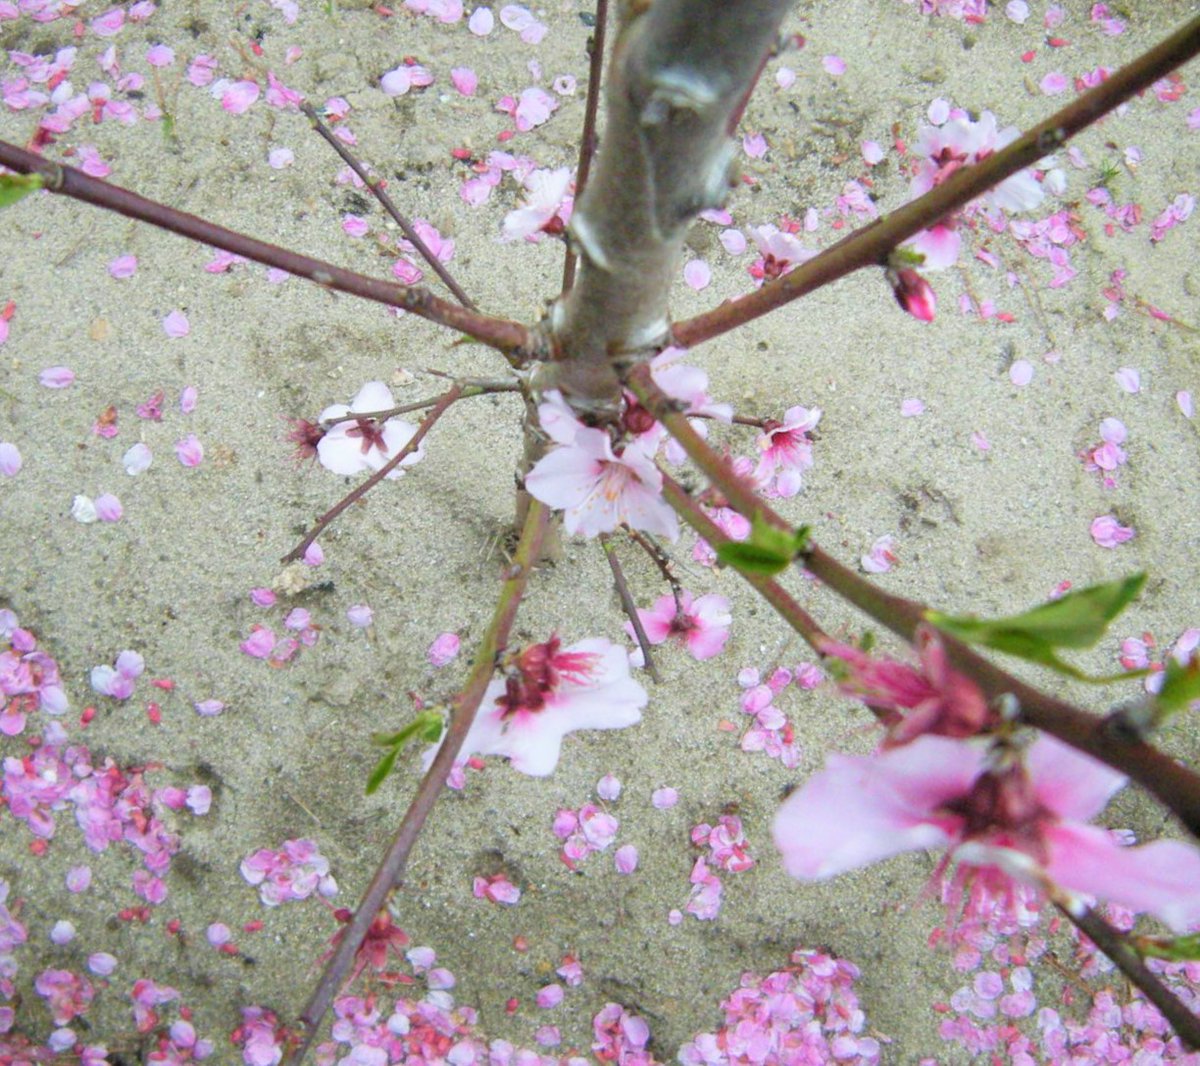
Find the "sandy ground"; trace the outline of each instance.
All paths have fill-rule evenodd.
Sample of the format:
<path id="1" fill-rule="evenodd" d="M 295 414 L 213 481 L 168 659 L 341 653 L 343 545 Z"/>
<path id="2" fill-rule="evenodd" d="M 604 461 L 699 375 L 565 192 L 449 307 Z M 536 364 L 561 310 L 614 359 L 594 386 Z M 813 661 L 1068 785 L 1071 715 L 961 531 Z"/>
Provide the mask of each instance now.
<path id="1" fill-rule="evenodd" d="M 277 581 L 282 554 L 349 483 L 291 459 L 284 418 L 314 415 L 375 377 L 394 383 L 400 402 L 439 391 L 426 370 L 496 375 L 499 360 L 430 326 L 244 266 L 206 274 L 210 250 L 46 195 L 3 212 L 0 301 L 17 305 L 0 356 L 0 439 L 18 444 L 25 467 L 0 483 L 0 598 L 59 663 L 72 708 L 61 720 L 70 738 L 122 767 L 145 766 L 151 787 L 209 785 L 212 812 L 169 816 L 182 844 L 164 877 L 169 895 L 143 922 L 122 920 L 140 857 L 125 844 L 89 853 L 68 808 L 41 856 L 28 829 L 1 810 L 0 871 L 30 937 L 18 950 L 16 1030 L 43 1042 L 54 1026 L 31 982 L 46 966 L 82 971 L 89 953 L 112 952 L 119 964 L 75 1032 L 136 1056 L 128 990 L 141 977 L 175 987 L 220 1062 L 240 1060 L 226 1038 L 250 1003 L 294 1016 L 336 922 L 316 898 L 268 910 L 237 869 L 246 854 L 299 837 L 317 840 L 349 906 L 364 886 L 417 778 L 415 754 L 375 797 L 363 798 L 372 732 L 402 723 L 413 691 L 432 701 L 452 693 L 466 658 L 435 672 L 424 651 L 438 632 L 458 631 L 468 649 L 490 616 L 520 447 L 514 399 L 461 403 L 431 440 L 425 463 L 357 508 L 323 540 L 328 561 L 270 610 L 252 605 L 248 590 Z M 941 312 L 929 327 L 900 314 L 879 276 L 853 278 L 696 352 L 717 397 L 759 416 L 796 404 L 823 408 L 814 470 L 784 510 L 849 562 L 890 532 L 900 561 L 882 584 L 952 609 L 1004 612 L 1042 601 L 1063 580 L 1079 586 L 1148 567 L 1148 591 L 1083 664 L 1113 670 L 1121 638 L 1151 631 L 1163 647 L 1200 619 L 1195 587 L 1197 436 L 1174 394 L 1200 390 L 1195 332 L 1137 311 L 1134 296 L 1196 324 L 1196 219 L 1151 242 L 1148 223 L 1107 236 L 1104 213 L 1082 199 L 1105 162 L 1117 163 L 1113 192 L 1153 216 L 1194 185 L 1200 135 L 1186 126 L 1194 95 L 1166 104 L 1149 95 L 1078 140 L 1087 168 L 1066 167 L 1068 189 L 1032 217 L 1073 205 L 1083 239 L 1069 251 L 1077 277 L 1051 290 L 1051 270 L 1005 235 L 990 239 L 1000 270 L 963 254 L 961 268 L 933 275 Z M 933 1009 L 964 981 L 925 941 L 944 916 L 921 892 L 938 856 L 912 855 L 816 886 L 790 882 L 770 845 L 768 824 L 782 793 L 836 750 L 869 751 L 868 713 L 825 689 L 780 697 L 804 754 L 798 771 L 740 749 L 739 670 L 812 661 L 730 575 L 693 566 L 686 538 L 678 553 L 688 587 L 731 597 L 735 622 L 726 652 L 703 666 L 669 648 L 644 721 L 635 731 L 575 735 L 552 779 L 525 779 L 498 762 L 440 805 L 413 859 L 399 922 L 457 976 L 456 999 L 479 1010 L 479 1032 L 530 1047 L 539 1024 L 559 1025 L 563 1050 L 589 1047 L 593 1013 L 613 1000 L 646 1018 L 658 1059 L 720 1023 L 719 1003 L 745 972 L 780 969 L 795 946 L 822 947 L 859 964 L 861 1005 L 889 1063 L 965 1057 L 940 1039 Z M 581 117 L 587 31 L 575 4 L 547 4 L 545 41 L 531 46 L 498 24 L 489 39 L 403 10 L 386 19 L 361 4 L 305 4 L 294 26 L 268 4 L 173 3 L 108 40 L 72 22 L 0 21 L 3 48 L 46 55 L 76 43 L 75 87 L 104 79 L 96 59 L 113 43 L 123 70 L 147 75 L 138 113 L 156 98 L 146 46 L 173 45 L 177 62 L 158 72 L 176 139 L 154 122 L 80 121 L 53 151 L 95 144 L 120 185 L 282 244 L 385 276 L 395 254 L 341 233 L 347 211 L 388 232 L 362 195 L 332 181 L 341 167 L 300 116 L 258 104 L 236 116 L 180 76 L 196 53 L 218 57 L 218 76 L 254 75 L 233 45 L 259 40 L 267 64 L 312 101 L 345 96 L 362 154 L 387 174 L 401 207 L 455 237 L 454 273 L 484 309 L 531 321 L 556 290 L 561 251 L 554 243 L 499 245 L 499 222 L 520 200 L 510 178 L 478 209 L 457 193 L 468 172 L 449 151 L 505 149 L 568 166 Z M 983 27 L 929 16 L 893 0 L 805 3 L 789 24 L 809 45 L 772 64 L 744 122 L 771 145 L 729 205 L 738 227 L 825 211 L 812 245 L 832 243 L 829 210 L 846 182 L 865 173 L 859 142 L 875 139 L 888 153 L 871 175 L 884 208 L 906 198 L 892 134 L 912 143 L 934 97 L 1026 125 L 1058 106 L 1037 85 L 1053 69 L 1073 77 L 1132 57 L 1193 10 L 1184 2 L 1130 3 L 1126 34 L 1107 37 L 1071 2 L 1060 49 L 1047 48 L 1040 1 L 1023 27 L 995 12 Z M 622 619 L 601 552 L 582 541 L 536 578 L 519 622 L 522 639 L 620 637 Z M 737 809 L 757 866 L 728 875 L 717 920 L 667 922 L 688 900 L 692 826 Z M 640 869 L 618 876 L 609 850 L 568 872 L 550 827 L 555 810 L 592 801 L 604 773 L 621 778 L 618 843 L 638 846 Z M 703 293 L 680 284 L 675 313 L 684 317 L 750 287 L 749 256 L 727 256 L 712 225 L 698 224 L 691 245 L 714 271 Z M 542 85 L 571 72 L 581 86 L 545 125 L 497 145 L 511 121 L 494 102 L 540 81 L 527 66 L 537 60 Z M 292 607 L 308 608 L 321 637 L 278 670 L 238 650 L 255 622 L 276 628 Z M 1106 416 L 1127 424 L 1129 460 L 1109 490 L 1079 461 Z M 148 670 L 126 703 L 93 695 L 88 673 L 129 647 L 144 655 Z M 581 957 L 586 978 L 555 1010 L 537 1010 L 532 999 L 568 951 Z M 377 86 L 404 56 L 416 56 L 436 77 L 430 89 L 390 99 Z M 1103 818 L 1151 837 L 1172 829 L 1131 790 Z M 69 516 L 74 495 L 119 494 L 123 520 L 83 526 Z M 472 877 L 504 870 L 524 895 L 511 909 L 472 898 Z M 1138 534 L 1112 551 L 1092 543 L 1089 524 L 1111 513 Z M 621 551 L 641 604 L 665 591 L 632 546 Z M 819 588 L 803 597 L 834 632 L 862 624 Z M 146 474 L 127 477 L 120 457 L 140 439 L 156 456 Z M 1130 296 L 1110 323 L 1101 291 L 1118 268 Z M 37 120 L 4 109 L 0 135 L 24 144 Z M 965 291 L 1012 314 L 1011 323 L 958 311 Z M 204 939 L 210 922 L 230 925 L 241 954 L 222 955 Z M 1179 724 L 1163 740 L 1185 760 L 1198 750 L 1193 724 Z M 37 713 L 22 736 L 0 738 L 0 753 L 20 757 L 46 721 Z M 191 432 L 204 443 L 204 463 L 185 469 L 172 446 Z M 450 67 L 474 67 L 480 91 L 467 100 L 449 86 Z M 39 370 L 61 363 L 78 375 L 59 392 L 38 385 Z M 139 419 L 133 409 L 159 388 L 167 395 L 162 422 Z M 1096 707 L 1121 696 L 1038 679 Z M 110 403 L 120 418 L 114 440 L 94 436 L 91 425 Z M 176 308 L 190 319 L 190 336 L 167 338 L 160 320 Z M 89 891 L 64 890 L 68 868 L 91 865 Z M 1113 378 L 1122 366 L 1139 370 L 1142 391 L 1130 395 Z M 106 265 L 136 254 L 137 276 L 117 281 Z M 1020 358 L 1034 364 L 1032 383 L 1015 387 L 1009 369 Z M 678 807 L 654 810 L 652 789 L 677 787 Z M 199 390 L 195 413 L 180 414 L 176 398 L 188 384 Z M 347 607 L 372 606 L 372 628 L 349 625 Z M 224 701 L 220 717 L 198 717 L 193 700 Z M 294 166 L 271 169 L 269 150 L 292 148 Z M 74 941 L 52 945 L 51 926 L 74 922 Z M 781 63 L 799 74 L 790 90 L 775 85 Z M 900 417 L 905 398 L 924 401 L 922 416 Z M 840 78 L 821 67 L 828 54 L 846 60 Z M 724 435 L 745 454 L 751 438 Z"/>

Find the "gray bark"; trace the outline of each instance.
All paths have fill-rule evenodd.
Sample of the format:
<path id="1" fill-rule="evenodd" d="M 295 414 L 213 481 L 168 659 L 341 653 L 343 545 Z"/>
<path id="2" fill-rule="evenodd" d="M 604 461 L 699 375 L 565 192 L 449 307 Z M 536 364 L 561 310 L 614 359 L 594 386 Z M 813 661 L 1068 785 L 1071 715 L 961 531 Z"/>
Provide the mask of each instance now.
<path id="1" fill-rule="evenodd" d="M 745 101 L 777 37 L 790 0 L 655 0 L 645 9 L 626 13 L 608 70 L 606 123 L 596 169 L 574 211 L 569 230 L 581 256 L 581 271 L 574 288 L 553 307 L 549 327 L 563 359 L 539 378 L 538 385 L 559 387 L 577 409 L 602 415 L 619 401 L 619 368 L 651 356 L 666 340 L 669 326 L 668 293 L 678 276 L 687 228 L 700 211 L 722 205 L 730 188 L 735 146 L 731 136 Z"/>

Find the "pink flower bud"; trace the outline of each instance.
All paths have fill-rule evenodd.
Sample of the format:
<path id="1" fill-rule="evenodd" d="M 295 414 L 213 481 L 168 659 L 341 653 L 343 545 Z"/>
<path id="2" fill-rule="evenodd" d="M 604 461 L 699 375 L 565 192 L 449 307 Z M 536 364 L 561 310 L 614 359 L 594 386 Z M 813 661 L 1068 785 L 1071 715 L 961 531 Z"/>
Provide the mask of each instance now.
<path id="1" fill-rule="evenodd" d="M 934 318 L 936 306 L 935 294 L 925 279 L 913 268 L 903 268 L 898 270 L 888 269 L 886 275 L 898 303 L 909 314 L 923 322 L 931 322 Z"/>

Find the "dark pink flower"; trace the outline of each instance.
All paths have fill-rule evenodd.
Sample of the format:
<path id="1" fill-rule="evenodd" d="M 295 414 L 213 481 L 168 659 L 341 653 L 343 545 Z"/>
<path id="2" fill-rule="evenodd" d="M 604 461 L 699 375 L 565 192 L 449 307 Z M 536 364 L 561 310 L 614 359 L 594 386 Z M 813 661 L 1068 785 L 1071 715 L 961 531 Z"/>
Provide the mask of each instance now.
<path id="1" fill-rule="evenodd" d="M 1121 847 L 1105 829 L 1085 824 L 1125 782 L 1123 775 L 1043 734 L 1022 757 L 1009 747 L 928 735 L 867 757 L 830 754 L 824 767 L 783 803 L 774 820 L 774 837 L 789 873 L 800 880 L 822 879 L 910 850 L 949 847 L 948 858 L 978 869 L 975 876 L 1018 880 L 1042 889 L 1049 882 L 1064 891 L 1114 901 L 1137 911 L 1148 911 L 1179 932 L 1200 920 L 1200 853 L 1182 842 L 1163 840 L 1138 847 Z"/>
<path id="2" fill-rule="evenodd" d="M 729 638 L 731 619 L 728 600 L 721 595 L 709 594 L 693 601 L 690 591 L 681 590 L 677 597 L 670 594 L 660 597 L 650 610 L 639 609 L 638 614 L 650 644 L 661 644 L 671 637 L 684 641 L 695 660 L 704 660 L 717 655 L 724 647 Z M 632 626 L 626 622 L 626 631 L 633 635 Z"/>
<path id="3" fill-rule="evenodd" d="M 846 665 L 845 676 L 839 679 L 839 686 L 846 693 L 860 698 L 867 706 L 884 713 L 878 716 L 889 729 L 887 746 L 903 744 L 922 734 L 931 733 L 954 737 L 967 737 L 979 733 L 992 717 L 987 702 L 975 683 L 949 666 L 937 631 L 922 625 L 915 634 L 920 664 L 916 667 L 883 657 L 872 657 L 851 645 L 827 642 L 822 649 L 825 655 Z"/>

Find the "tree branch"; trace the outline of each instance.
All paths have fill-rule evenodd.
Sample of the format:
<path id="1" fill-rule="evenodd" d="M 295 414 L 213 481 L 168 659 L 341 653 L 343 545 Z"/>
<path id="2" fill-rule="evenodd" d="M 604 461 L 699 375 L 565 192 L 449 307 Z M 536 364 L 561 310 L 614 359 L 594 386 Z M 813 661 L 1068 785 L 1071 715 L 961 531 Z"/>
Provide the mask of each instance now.
<path id="1" fill-rule="evenodd" d="M 411 852 L 459 754 L 493 674 L 497 657 L 504 651 L 549 521 L 549 512 L 541 502 L 531 502 L 512 565 L 508 571 L 491 622 L 478 648 L 470 677 L 456 701 L 448 730 L 440 747 L 417 790 L 391 844 L 299 1018 L 306 1030 L 301 1044 L 289 1058 L 289 1066 L 298 1066 L 307 1052 L 332 1001 L 352 965 L 356 953 L 372 921 L 384 905 L 387 897 L 402 877 Z"/>
<path id="2" fill-rule="evenodd" d="M 603 64 L 606 45 L 608 16 L 608 0 L 597 0 L 596 6 L 594 34 L 589 38 L 589 67 L 584 122 L 581 134 L 575 178 L 575 199 L 580 198 L 586 187 L 597 145 L 596 122 L 601 89 Z M 573 287 L 576 273 L 577 254 L 568 241 L 563 273 L 562 290 L 565 294 Z"/>
<path id="3" fill-rule="evenodd" d="M 386 191 L 382 180 L 372 179 L 364 166 L 332 132 L 311 104 L 305 102 L 300 105 L 300 110 L 306 115 L 314 129 L 336 152 L 371 192 L 379 203 L 400 228 L 406 238 L 447 287 L 463 307 L 474 311 L 478 308 L 457 282 L 443 263 L 431 251 L 409 221 L 398 209 Z"/>
<path id="4" fill-rule="evenodd" d="M 501 351 L 512 365 L 522 365 L 539 356 L 537 338 L 528 328 L 516 322 L 485 316 L 436 297 L 424 288 L 404 286 L 363 275 L 223 227 L 143 197 L 121 187 L 91 177 L 76 168 L 58 164 L 9 143 L 0 141 L 0 164 L 20 173 L 39 173 L 45 180 L 47 190 L 98 206 L 307 279 L 328 288 L 404 310 L 465 335 Z"/>
<path id="5" fill-rule="evenodd" d="M 539 385 L 559 387 L 577 408 L 607 415 L 621 397 L 615 363 L 665 343 L 668 331 L 667 295 L 675 281 L 688 225 L 700 211 L 723 203 L 730 187 L 729 170 L 734 151 L 730 125 L 775 39 L 789 0 L 657 0 L 647 7 L 630 4 L 609 64 L 605 136 L 594 176 L 575 205 L 569 229 L 583 258 L 577 284 L 554 307 L 550 318 L 557 350 L 565 357 Z"/>
<path id="6" fill-rule="evenodd" d="M 941 637 L 953 666 L 974 680 L 989 699 L 1012 693 L 1019 703 L 1021 720 L 1094 757 L 1139 783 L 1174 812 L 1192 834 L 1200 838 L 1200 777 L 1148 743 L 1109 727 L 1106 719 L 1039 691 L 1003 670 L 956 639 L 942 633 Z M 792 532 L 792 527 L 743 481 L 734 475 L 725 461 L 691 428 L 686 417 L 653 381 L 647 364 L 632 370 L 625 383 L 652 414 L 663 423 L 692 460 L 742 515 L 751 520 L 755 514 L 778 528 Z M 797 563 L 824 582 L 828 588 L 910 643 L 927 610 L 926 605 L 888 593 L 836 561 L 812 541 Z M 754 575 L 743 575 L 755 585 Z M 675 508 L 675 498 L 667 497 Z"/>
<path id="7" fill-rule="evenodd" d="M 930 192 L 853 233 L 800 266 L 750 294 L 672 326 L 671 342 L 685 348 L 722 334 L 863 267 L 882 265 L 899 244 L 962 207 L 1025 167 L 1031 166 L 1083 129 L 1200 52 L 1200 21 L 1198 17 L 1019 138 L 977 165 L 963 167 Z"/>

